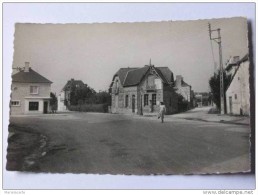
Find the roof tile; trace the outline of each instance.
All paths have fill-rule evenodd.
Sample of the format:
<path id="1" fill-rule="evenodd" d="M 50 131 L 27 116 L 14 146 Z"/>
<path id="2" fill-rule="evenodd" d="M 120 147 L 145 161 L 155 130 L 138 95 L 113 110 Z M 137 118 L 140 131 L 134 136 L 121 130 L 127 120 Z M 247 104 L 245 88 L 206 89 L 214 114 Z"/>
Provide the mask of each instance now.
<path id="1" fill-rule="evenodd" d="M 30 67 L 28 72 L 24 72 L 24 70 L 21 71 L 13 75 L 12 76 L 12 82 L 29 83 L 52 83 L 52 82 L 41 75 L 32 69 Z"/>

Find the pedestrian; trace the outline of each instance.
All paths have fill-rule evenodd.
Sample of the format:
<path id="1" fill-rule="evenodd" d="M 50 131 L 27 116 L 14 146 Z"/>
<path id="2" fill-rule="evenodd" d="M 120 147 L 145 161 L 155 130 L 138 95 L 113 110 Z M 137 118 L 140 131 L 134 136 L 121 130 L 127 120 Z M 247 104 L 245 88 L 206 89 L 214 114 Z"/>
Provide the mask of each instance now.
<path id="1" fill-rule="evenodd" d="M 164 120 L 164 116 L 166 112 L 166 108 L 163 102 L 160 102 L 160 111 L 159 112 L 158 119 L 161 118 L 161 121 L 163 124 Z"/>

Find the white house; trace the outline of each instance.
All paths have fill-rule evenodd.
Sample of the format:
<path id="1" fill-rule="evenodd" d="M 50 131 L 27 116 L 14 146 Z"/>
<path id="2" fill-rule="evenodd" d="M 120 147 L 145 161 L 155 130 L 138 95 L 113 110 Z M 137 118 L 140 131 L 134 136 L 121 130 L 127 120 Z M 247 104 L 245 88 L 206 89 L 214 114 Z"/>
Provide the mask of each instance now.
<path id="1" fill-rule="evenodd" d="M 237 62 L 232 65 L 229 64 L 226 68 L 226 72 L 227 71 L 232 73 L 232 78 L 231 82 L 226 92 L 227 113 L 229 114 L 242 115 L 250 115 L 250 100 L 249 79 L 249 69 L 250 63 L 248 55 L 245 55 L 244 57 Z M 234 71 L 232 72 L 233 67 Z"/>
<path id="2" fill-rule="evenodd" d="M 12 93 L 11 91 L 10 113 L 11 115 L 24 114 L 49 113 L 50 107 L 50 101 L 51 83 L 53 83 L 29 67 L 29 62 L 25 62 L 25 68 L 12 76 L 12 83 L 11 87 Z"/>
<path id="3" fill-rule="evenodd" d="M 65 104 L 65 91 L 61 91 L 59 95 L 58 96 L 58 111 L 63 111 L 67 110 L 67 108 Z"/>

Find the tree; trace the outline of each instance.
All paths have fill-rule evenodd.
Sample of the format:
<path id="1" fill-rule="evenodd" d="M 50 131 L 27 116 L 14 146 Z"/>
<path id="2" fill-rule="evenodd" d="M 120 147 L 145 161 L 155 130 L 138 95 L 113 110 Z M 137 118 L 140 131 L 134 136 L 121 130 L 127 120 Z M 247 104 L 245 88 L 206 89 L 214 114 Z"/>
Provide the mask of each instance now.
<path id="1" fill-rule="evenodd" d="M 188 110 L 188 101 L 186 100 L 185 99 L 181 94 L 177 94 L 178 96 L 178 112 L 182 112 Z"/>
<path id="2" fill-rule="evenodd" d="M 84 103 L 95 103 L 93 102 L 95 98 L 92 97 L 94 97 L 96 93 L 95 90 L 90 87 L 86 84 L 80 85 L 76 85 L 76 83 L 72 80 L 70 80 L 70 89 L 69 87 L 70 95 L 70 105 L 78 105 L 78 104 L 82 105 Z"/>
<path id="3" fill-rule="evenodd" d="M 111 105 L 111 95 L 107 92 L 103 91 L 96 94 L 96 103 L 99 104 L 104 104 Z"/>
<path id="4" fill-rule="evenodd" d="M 212 100 L 215 104 L 218 109 L 220 109 L 221 102 L 220 101 L 220 71 L 219 71 L 216 73 L 210 78 L 209 83 L 212 95 Z M 224 95 L 225 93 L 231 81 L 231 75 L 226 75 L 225 71 L 223 74 L 224 81 Z M 225 94 L 224 96 L 226 101 L 226 99 Z M 226 108 L 226 103 L 225 106 Z"/>
<path id="5" fill-rule="evenodd" d="M 50 95 L 51 100 L 50 98 L 50 104 L 51 110 L 53 113 L 56 112 L 57 108 L 57 98 L 55 94 L 51 92 Z"/>

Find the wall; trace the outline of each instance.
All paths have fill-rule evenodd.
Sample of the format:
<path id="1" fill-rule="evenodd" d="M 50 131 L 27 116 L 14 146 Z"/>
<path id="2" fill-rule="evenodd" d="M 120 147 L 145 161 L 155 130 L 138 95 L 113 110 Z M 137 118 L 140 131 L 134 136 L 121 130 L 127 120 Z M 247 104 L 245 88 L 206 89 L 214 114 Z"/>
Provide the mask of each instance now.
<path id="1" fill-rule="evenodd" d="M 139 112 L 138 111 L 137 106 L 138 102 L 137 99 L 137 86 L 123 88 L 118 76 L 114 78 L 114 83 L 112 86 L 112 92 L 111 112 L 114 113 L 124 113 L 128 114 L 133 113 L 132 110 L 132 96 L 135 95 L 135 113 Z M 127 94 L 128 96 L 128 107 L 125 107 L 125 100 Z M 116 82 L 118 82 L 118 94 L 115 93 L 116 89 L 117 90 L 116 86 Z M 118 99 L 118 103 L 116 106 L 116 97 Z"/>
<path id="2" fill-rule="evenodd" d="M 64 103 L 65 97 L 65 92 L 63 91 L 62 90 L 58 96 L 58 111 L 65 111 L 66 109 L 66 107 Z"/>
<path id="3" fill-rule="evenodd" d="M 190 102 L 191 100 L 191 87 L 189 86 L 177 86 L 178 90 L 176 92 L 182 95 L 186 101 Z"/>
<path id="4" fill-rule="evenodd" d="M 163 102 L 163 86 L 162 82 L 160 78 L 154 74 L 155 75 L 146 75 L 146 76 L 140 84 L 139 87 L 138 92 L 139 90 L 139 95 L 138 100 L 139 98 L 139 102 L 138 106 L 140 110 L 141 107 L 140 102 L 142 103 L 142 108 L 143 114 L 146 113 L 151 113 L 151 109 L 150 100 L 152 100 L 152 94 L 156 94 L 156 105 L 153 105 L 153 113 L 158 113 L 159 111 L 159 106 L 160 102 Z M 150 82 L 150 79 L 148 81 L 148 76 L 152 77 L 151 78 L 152 79 L 156 79 L 162 84 L 159 86 L 155 85 L 155 90 L 151 92 L 147 92 L 148 82 Z M 144 107 L 144 94 L 148 94 L 148 105 L 145 105 Z M 151 83 L 155 83 L 155 81 L 151 81 Z"/>
<path id="5" fill-rule="evenodd" d="M 249 81 L 249 60 L 245 62 L 241 63 L 239 68 L 230 85 L 226 92 L 227 113 L 229 114 L 233 114 L 237 115 L 241 114 L 241 109 L 243 115 L 250 115 L 250 100 Z M 232 113 L 230 113 L 230 108 L 229 97 L 232 97 Z M 235 97 L 236 94 L 236 99 Z"/>
<path id="6" fill-rule="evenodd" d="M 39 108 L 40 110 L 38 112 L 34 111 L 33 112 L 29 111 L 32 113 L 42 113 L 43 111 L 43 103 L 41 103 L 42 97 L 50 97 L 51 86 L 50 84 L 40 83 L 21 83 L 13 82 L 12 85 L 11 101 L 20 101 L 20 106 L 10 106 L 10 114 L 12 115 L 17 114 L 21 114 L 28 113 L 28 101 L 30 100 L 25 101 L 25 97 L 36 98 L 32 101 L 39 101 Z M 30 86 L 33 86 L 39 86 L 39 93 L 37 94 L 30 94 Z"/>

